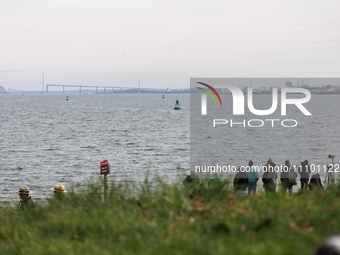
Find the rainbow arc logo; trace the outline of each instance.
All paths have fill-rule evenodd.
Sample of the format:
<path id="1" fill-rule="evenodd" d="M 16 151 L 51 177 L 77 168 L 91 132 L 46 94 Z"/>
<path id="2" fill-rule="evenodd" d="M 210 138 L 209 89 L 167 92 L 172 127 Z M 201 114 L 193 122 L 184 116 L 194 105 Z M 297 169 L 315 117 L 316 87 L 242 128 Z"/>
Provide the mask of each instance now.
<path id="1" fill-rule="evenodd" d="M 311 99 L 311 94 L 309 90 L 302 88 L 281 88 L 281 115 L 286 115 L 286 105 L 291 104 L 296 105 L 298 109 L 300 109 L 304 115 L 312 115 L 302 104 L 306 103 Z M 216 89 L 217 88 L 227 89 L 231 92 L 233 100 L 233 115 L 244 115 L 244 100 L 245 102 L 243 91 L 238 87 L 232 84 L 215 84 Z M 253 102 L 253 95 L 252 88 L 248 86 L 247 95 L 248 103 L 248 107 L 249 111 L 255 115 L 260 115 L 260 116 L 273 114 L 277 108 L 278 102 L 278 91 L 277 87 L 273 87 L 272 92 L 273 101 L 270 109 L 264 110 L 259 110 L 254 107 Z M 204 92 L 201 96 L 201 115 L 207 115 L 207 96 Z M 212 91 L 217 97 L 222 107 L 222 102 L 220 97 L 216 90 L 211 86 L 205 83 L 201 82 L 195 82 L 204 86 Z M 287 93 L 300 93 L 305 94 L 305 98 L 296 98 L 298 99 L 287 98 Z M 208 90 L 204 88 L 198 87 L 196 88 L 202 90 L 205 92 L 211 97 L 216 105 L 217 105 L 216 101 L 213 94 Z"/>
<path id="2" fill-rule="evenodd" d="M 216 90 L 211 86 L 207 84 L 201 82 L 197 82 L 197 83 L 207 87 L 208 88 L 212 91 L 214 92 L 214 93 L 217 97 L 218 98 L 221 105 L 222 107 L 222 102 L 220 97 Z M 197 87 L 197 88 L 206 92 L 213 100 L 215 104 L 216 105 L 217 105 L 216 101 L 214 97 L 211 93 L 211 92 L 206 89 L 199 87 Z"/>

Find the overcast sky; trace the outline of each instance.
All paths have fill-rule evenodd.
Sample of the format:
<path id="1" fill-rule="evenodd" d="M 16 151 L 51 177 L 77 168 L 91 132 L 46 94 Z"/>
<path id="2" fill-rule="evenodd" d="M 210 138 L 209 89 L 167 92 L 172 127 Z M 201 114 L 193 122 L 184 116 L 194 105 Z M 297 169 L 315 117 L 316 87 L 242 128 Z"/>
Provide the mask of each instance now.
<path id="1" fill-rule="evenodd" d="M 41 71 L 45 71 L 45 84 L 70 84 L 124 86 L 137 86 L 139 79 L 142 87 L 181 88 L 188 88 L 191 77 L 339 77 L 340 57 L 340 1 L 289 0 L 281 1 L 227 1 L 223 0 L 203 1 L 198 0 L 194 1 L 127 0 L 123 1 L 85 0 L 0 0 L 0 86 L 15 89 L 42 90 Z"/>

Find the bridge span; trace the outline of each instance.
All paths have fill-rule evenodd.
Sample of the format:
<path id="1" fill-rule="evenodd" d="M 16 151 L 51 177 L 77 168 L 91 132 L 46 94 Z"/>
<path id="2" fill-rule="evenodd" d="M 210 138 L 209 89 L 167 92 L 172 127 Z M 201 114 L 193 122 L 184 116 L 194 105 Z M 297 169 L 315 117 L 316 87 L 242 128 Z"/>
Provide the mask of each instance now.
<path id="1" fill-rule="evenodd" d="M 94 85 L 96 86 L 75 85 L 69 85 L 51 84 L 47 84 L 46 87 L 46 93 L 48 93 L 49 86 L 50 87 L 63 87 L 63 94 L 65 94 L 65 87 L 68 87 L 79 88 L 79 94 L 81 94 L 82 87 L 83 88 L 94 88 L 96 89 L 96 93 L 98 93 L 98 88 L 100 89 L 104 89 L 104 92 L 105 94 L 108 89 L 108 93 L 111 89 L 111 93 L 114 93 L 115 89 L 117 92 L 117 90 L 121 92 L 124 90 L 127 90 L 132 91 L 130 90 L 138 91 L 138 92 L 142 89 L 134 87 L 128 87 L 104 86 L 100 86 Z M 147 88 L 142 88 L 145 89 Z"/>

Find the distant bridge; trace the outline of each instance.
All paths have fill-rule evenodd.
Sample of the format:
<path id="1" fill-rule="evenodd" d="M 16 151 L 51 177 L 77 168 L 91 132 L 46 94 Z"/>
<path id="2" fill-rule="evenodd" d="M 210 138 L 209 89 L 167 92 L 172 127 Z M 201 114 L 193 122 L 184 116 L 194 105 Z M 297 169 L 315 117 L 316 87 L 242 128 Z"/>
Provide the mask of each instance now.
<path id="1" fill-rule="evenodd" d="M 69 85 L 51 84 L 47 84 L 46 87 L 46 93 L 48 93 L 49 86 L 50 87 L 63 87 L 63 94 L 65 94 L 65 87 L 68 87 L 79 88 L 79 94 L 81 94 L 82 88 L 95 88 L 97 94 L 98 92 L 98 88 L 100 89 L 104 89 L 104 93 L 124 92 L 125 91 L 134 91 L 138 93 L 142 90 L 151 90 L 158 91 L 160 92 L 165 90 L 163 89 L 157 89 L 143 88 L 143 89 L 135 87 L 122 87 L 102 86 L 97 86 L 99 85 L 94 86 L 74 85 Z"/>
<path id="2" fill-rule="evenodd" d="M 21 90 L 20 90 L 8 88 L 7 91 L 9 93 L 20 93 L 25 91 Z"/>
<path id="3" fill-rule="evenodd" d="M 69 87 L 78 88 L 79 90 L 79 94 L 81 94 L 83 88 L 84 89 L 95 89 L 95 93 L 168 93 L 175 92 L 167 89 L 157 88 L 151 88 L 129 87 L 124 87 L 95 85 L 95 86 L 73 85 L 51 84 L 47 84 L 46 87 L 46 94 L 50 93 L 49 92 L 49 87 L 62 87 L 62 91 L 64 95 L 65 93 L 65 87 Z M 28 91 L 8 88 L 6 91 L 9 94 L 45 94 L 45 92 L 43 91 Z M 181 93 L 184 91 L 180 92 L 177 89 L 177 92 Z M 53 91 L 54 93 L 58 91 Z"/>
<path id="4" fill-rule="evenodd" d="M 5 91 L 9 94 L 43 94 L 43 92 L 41 91 L 28 91 L 13 89 L 9 88 Z"/>

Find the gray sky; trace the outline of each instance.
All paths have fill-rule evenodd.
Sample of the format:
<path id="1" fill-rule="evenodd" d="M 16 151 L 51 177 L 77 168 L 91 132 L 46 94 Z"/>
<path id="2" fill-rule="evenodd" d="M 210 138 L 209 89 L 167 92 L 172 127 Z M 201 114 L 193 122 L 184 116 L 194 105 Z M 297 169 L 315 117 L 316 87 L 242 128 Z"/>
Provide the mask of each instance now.
<path id="1" fill-rule="evenodd" d="M 137 86 L 139 78 L 143 87 L 180 88 L 189 88 L 190 77 L 339 77 L 340 55 L 340 1 L 289 0 L 280 1 L 196 1 L 169 1 L 143 0 L 139 1 L 69 0 L 48 1 L 32 0 L 0 0 L 0 86 L 15 89 L 42 90 L 41 71 L 45 70 L 45 83 L 58 84 L 105 85 L 120 86 Z"/>

